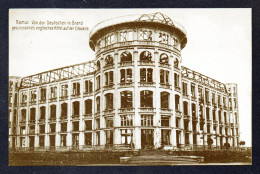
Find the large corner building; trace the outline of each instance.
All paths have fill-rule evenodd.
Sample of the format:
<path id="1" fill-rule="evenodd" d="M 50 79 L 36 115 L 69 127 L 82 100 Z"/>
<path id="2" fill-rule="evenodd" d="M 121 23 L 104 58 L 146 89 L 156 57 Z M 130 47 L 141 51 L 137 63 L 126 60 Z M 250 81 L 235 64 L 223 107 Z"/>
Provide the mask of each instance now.
<path id="1" fill-rule="evenodd" d="M 237 84 L 225 84 L 190 69 L 181 65 L 181 51 L 187 43 L 186 31 L 182 26 L 161 13 L 148 14 L 119 17 L 104 21 L 96 25 L 90 33 L 89 45 L 97 57 L 92 61 L 60 68 L 21 78 L 10 76 L 9 81 L 9 146 L 14 149 L 54 150 L 69 150 L 74 149 L 81 150 L 110 148 L 121 149 L 129 148 L 140 149 L 153 148 L 176 149 L 194 149 L 207 147 L 209 139 L 213 140 L 212 148 L 222 148 L 225 143 L 229 143 L 231 147 L 239 147 L 239 120 L 237 90 Z"/>

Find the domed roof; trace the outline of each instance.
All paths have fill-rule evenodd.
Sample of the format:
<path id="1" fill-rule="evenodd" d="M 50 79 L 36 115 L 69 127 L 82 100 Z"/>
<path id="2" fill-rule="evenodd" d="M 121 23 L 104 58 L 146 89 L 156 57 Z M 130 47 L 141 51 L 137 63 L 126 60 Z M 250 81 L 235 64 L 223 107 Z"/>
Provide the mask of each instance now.
<path id="1" fill-rule="evenodd" d="M 184 42 L 182 43 L 182 47 L 184 47 L 187 41 L 186 35 L 186 31 L 183 26 L 176 22 L 172 20 L 167 16 L 159 12 L 155 12 L 157 13 L 146 14 L 138 15 L 130 15 L 118 17 L 106 20 L 99 23 L 91 30 L 89 37 L 91 43 L 95 34 L 101 30 L 113 26 L 126 23 L 136 23 L 141 22 L 156 23 L 169 26 L 178 30 L 182 33 L 182 36 L 184 36 Z"/>

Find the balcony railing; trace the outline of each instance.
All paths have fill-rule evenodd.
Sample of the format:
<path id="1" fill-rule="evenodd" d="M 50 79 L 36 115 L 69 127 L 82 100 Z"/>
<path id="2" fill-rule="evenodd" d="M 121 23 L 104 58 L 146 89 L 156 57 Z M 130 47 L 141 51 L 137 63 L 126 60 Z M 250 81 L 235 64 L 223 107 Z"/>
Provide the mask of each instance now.
<path id="1" fill-rule="evenodd" d="M 93 95 L 93 91 L 88 91 L 90 92 L 84 92 L 83 95 L 84 97 L 88 96 L 92 96 Z"/>
<path id="2" fill-rule="evenodd" d="M 174 65 L 174 70 L 178 72 L 180 72 L 180 68 L 179 68 L 175 66 Z"/>
<path id="3" fill-rule="evenodd" d="M 225 126 L 228 127 L 229 125 L 229 123 L 225 123 Z"/>
<path id="4" fill-rule="evenodd" d="M 206 101 L 206 104 L 209 105 L 210 105 L 210 101 Z"/>
<path id="5" fill-rule="evenodd" d="M 114 84 L 109 84 L 103 87 L 104 90 L 109 90 L 114 88 Z"/>
<path id="6" fill-rule="evenodd" d="M 198 122 L 198 118 L 196 116 L 192 116 L 192 121 L 197 122 Z"/>
<path id="7" fill-rule="evenodd" d="M 203 98 L 199 98 L 199 101 L 200 103 L 204 103 L 204 99 Z"/>
<path id="8" fill-rule="evenodd" d="M 73 94 L 72 93 L 71 98 L 80 98 L 80 93 L 76 93 L 78 94 Z"/>
<path id="9" fill-rule="evenodd" d="M 176 92 L 181 92 L 181 88 L 179 86 L 175 86 L 174 89 Z"/>
<path id="10" fill-rule="evenodd" d="M 29 101 L 30 105 L 35 105 L 36 103 L 36 101 L 30 101 L 30 103 Z"/>
<path id="11" fill-rule="evenodd" d="M 118 85 L 121 87 L 132 87 L 133 86 L 133 82 L 123 82 Z"/>
<path id="12" fill-rule="evenodd" d="M 40 123 L 45 123 L 45 118 L 41 118 L 37 121 Z"/>
<path id="13" fill-rule="evenodd" d="M 195 96 L 191 96 L 191 100 L 194 101 L 196 101 L 197 98 Z"/>
<path id="14" fill-rule="evenodd" d="M 172 109 L 166 108 L 160 108 L 161 112 L 164 113 L 172 113 Z"/>
<path id="15" fill-rule="evenodd" d="M 212 120 L 208 119 L 207 120 L 207 124 L 212 124 Z"/>
<path id="16" fill-rule="evenodd" d="M 46 99 L 43 99 L 39 100 L 39 103 L 41 104 L 46 103 Z"/>
<path id="17" fill-rule="evenodd" d="M 119 62 L 118 65 L 119 67 L 128 66 L 133 66 L 134 64 L 134 62 L 132 61 L 125 61 L 123 62 Z"/>
<path id="18" fill-rule="evenodd" d="M 22 125 L 26 124 L 26 120 L 21 120 L 20 123 Z"/>
<path id="19" fill-rule="evenodd" d="M 213 124 L 216 125 L 218 124 L 218 121 L 217 120 L 213 120 Z"/>
<path id="20" fill-rule="evenodd" d="M 224 110 L 227 110 L 227 106 L 223 106 Z"/>
<path id="21" fill-rule="evenodd" d="M 98 88 L 94 91 L 97 93 L 99 93 L 101 89 L 102 88 Z"/>
<path id="22" fill-rule="evenodd" d="M 113 114 L 115 110 L 113 109 L 107 109 L 103 111 L 103 113 L 104 115 L 109 114 Z"/>
<path id="23" fill-rule="evenodd" d="M 181 117 L 182 115 L 181 116 L 182 112 L 179 110 L 175 110 L 176 117 Z"/>
<path id="24" fill-rule="evenodd" d="M 24 103 L 20 103 L 21 108 L 22 107 L 27 106 L 27 102 L 22 102 Z"/>
<path id="25" fill-rule="evenodd" d="M 139 82 L 139 85 L 145 87 L 155 86 L 155 83 L 153 82 Z"/>
<path id="26" fill-rule="evenodd" d="M 189 95 L 187 94 L 183 94 L 183 98 L 188 99 L 189 97 Z"/>
<path id="27" fill-rule="evenodd" d="M 57 100 L 57 98 L 55 97 L 53 98 L 49 98 L 49 101 L 52 102 L 56 102 Z"/>
<path id="28" fill-rule="evenodd" d="M 159 62 L 159 66 L 162 67 L 166 68 L 170 68 L 170 64 L 166 63 Z"/>
<path id="29" fill-rule="evenodd" d="M 140 61 L 138 62 L 140 66 L 154 66 L 155 64 L 155 62 L 153 61 Z"/>
<path id="30" fill-rule="evenodd" d="M 84 119 L 88 118 L 92 118 L 93 114 L 83 114 Z"/>
<path id="31" fill-rule="evenodd" d="M 110 69 L 114 68 L 114 64 L 108 64 L 110 65 L 105 65 L 103 68 L 104 71 Z"/>
<path id="32" fill-rule="evenodd" d="M 71 116 L 73 120 L 79 120 L 79 117 L 81 116 L 77 115 L 73 115 Z"/>
<path id="33" fill-rule="evenodd" d="M 49 122 L 56 122 L 56 118 L 55 117 L 51 117 L 47 120 L 49 120 Z"/>
<path id="34" fill-rule="evenodd" d="M 141 111 L 139 112 L 154 112 L 155 108 L 151 107 L 142 107 L 138 109 Z"/>
<path id="35" fill-rule="evenodd" d="M 135 108 L 120 108 L 119 111 L 120 113 L 124 113 L 133 112 L 135 111 Z"/>
<path id="36" fill-rule="evenodd" d="M 168 88 L 169 90 L 171 87 L 172 86 L 168 83 L 160 83 L 160 87 L 164 88 Z"/>
<path id="37" fill-rule="evenodd" d="M 67 116 L 61 116 L 60 119 L 62 121 L 67 121 L 68 117 L 67 119 Z"/>
<path id="38" fill-rule="evenodd" d="M 31 120 L 30 119 L 29 124 L 35 124 L 35 120 Z"/>
<path id="39" fill-rule="evenodd" d="M 60 101 L 63 101 L 68 99 L 68 96 L 61 96 L 60 99 Z"/>

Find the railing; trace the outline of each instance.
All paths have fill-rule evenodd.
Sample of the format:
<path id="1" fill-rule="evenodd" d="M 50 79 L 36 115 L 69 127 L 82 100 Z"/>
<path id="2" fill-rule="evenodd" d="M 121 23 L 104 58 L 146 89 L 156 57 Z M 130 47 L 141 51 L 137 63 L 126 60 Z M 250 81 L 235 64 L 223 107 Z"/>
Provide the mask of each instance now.
<path id="1" fill-rule="evenodd" d="M 138 61 L 139 64 L 137 65 L 142 66 L 154 66 L 155 64 L 155 62 L 153 61 Z"/>
<path id="2" fill-rule="evenodd" d="M 26 101 L 25 103 L 20 103 L 20 106 L 23 107 L 27 105 Z"/>
<path id="3" fill-rule="evenodd" d="M 160 108 L 161 112 L 164 113 L 172 113 L 172 109 L 166 108 Z"/>
<path id="4" fill-rule="evenodd" d="M 184 98 L 188 99 L 189 97 L 189 95 L 187 94 L 183 94 L 183 98 Z"/>
<path id="5" fill-rule="evenodd" d="M 197 122 L 198 122 L 198 118 L 196 116 L 192 116 L 192 121 Z"/>
<path id="6" fill-rule="evenodd" d="M 155 86 L 155 83 L 153 82 L 139 82 L 140 86 L 144 86 L 142 87 L 147 86 L 145 87 Z"/>
<path id="7" fill-rule="evenodd" d="M 30 119 L 29 124 L 35 124 L 35 120 L 31 120 Z"/>
<path id="8" fill-rule="evenodd" d="M 175 86 L 174 89 L 176 92 L 181 92 L 181 88 L 179 86 Z"/>
<path id="9" fill-rule="evenodd" d="M 61 116 L 60 119 L 62 121 L 67 121 L 68 117 L 67 119 L 67 116 Z"/>
<path id="10" fill-rule="evenodd" d="M 203 98 L 199 98 L 199 101 L 200 103 L 204 103 L 204 99 Z"/>
<path id="11" fill-rule="evenodd" d="M 207 119 L 207 124 L 211 124 L 212 123 L 210 119 Z"/>
<path id="12" fill-rule="evenodd" d="M 125 61 L 123 62 L 119 62 L 118 65 L 119 67 L 128 66 L 133 66 L 134 64 L 134 62 L 132 61 Z"/>
<path id="13" fill-rule="evenodd" d="M 196 101 L 197 98 L 195 96 L 191 96 L 191 100 L 194 101 Z"/>
<path id="14" fill-rule="evenodd" d="M 181 116 L 182 112 L 179 110 L 175 110 L 176 117 L 181 117 L 182 115 Z"/>
<path id="15" fill-rule="evenodd" d="M 180 68 L 179 68 L 175 66 L 174 65 L 174 70 L 178 72 L 180 72 Z"/>
<path id="16" fill-rule="evenodd" d="M 110 69 L 114 68 L 114 64 L 108 64 L 110 65 L 105 65 L 103 68 L 104 71 Z"/>
<path id="17" fill-rule="evenodd" d="M 217 120 L 213 120 L 213 124 L 216 125 L 218 124 L 218 121 Z"/>
<path id="18" fill-rule="evenodd" d="M 210 101 L 206 101 L 206 104 L 209 105 L 210 105 Z"/>
<path id="19" fill-rule="evenodd" d="M 170 64 L 161 62 L 159 62 L 159 66 L 162 67 L 166 68 L 170 68 Z"/>
<path id="20" fill-rule="evenodd" d="M 229 125 L 229 123 L 225 123 L 225 126 L 228 127 Z"/>
<path id="21" fill-rule="evenodd" d="M 61 96 L 60 99 L 62 101 L 69 99 L 68 98 L 68 96 Z"/>
<path id="22" fill-rule="evenodd" d="M 133 82 L 122 82 L 124 83 L 120 83 L 119 86 L 122 87 L 132 87 L 133 86 Z"/>
<path id="23" fill-rule="evenodd" d="M 103 90 L 108 90 L 113 89 L 114 85 L 115 84 L 109 84 L 103 87 L 105 89 Z"/>
<path id="24" fill-rule="evenodd" d="M 41 118 L 37 121 L 40 123 L 45 123 L 45 118 Z"/>
<path id="25" fill-rule="evenodd" d="M 43 100 L 39 100 L 40 105 L 41 104 L 46 103 L 46 99 L 41 99 Z"/>
<path id="26" fill-rule="evenodd" d="M 92 118 L 93 114 L 92 113 L 90 114 L 83 114 L 83 118 L 85 119 L 90 118 Z"/>
<path id="27" fill-rule="evenodd" d="M 139 112 L 154 112 L 155 108 L 151 107 L 142 107 L 138 109 L 141 111 Z"/>
<path id="28" fill-rule="evenodd" d="M 227 110 L 227 106 L 223 106 L 224 110 Z"/>
<path id="29" fill-rule="evenodd" d="M 97 69 L 95 72 L 95 74 L 97 74 L 101 72 L 101 69 Z"/>
<path id="30" fill-rule="evenodd" d="M 172 86 L 168 83 L 160 83 L 160 87 L 166 88 L 170 89 L 171 87 Z"/>
<path id="31" fill-rule="evenodd" d="M 80 93 L 76 93 L 78 94 L 73 94 L 72 93 L 71 98 L 80 98 Z"/>
<path id="32" fill-rule="evenodd" d="M 49 101 L 52 102 L 56 102 L 57 100 L 56 96 L 55 98 L 49 98 Z"/>
<path id="33" fill-rule="evenodd" d="M 84 92 L 83 94 L 84 98 L 86 96 L 92 96 L 93 95 L 93 91 L 88 91 L 90 92 Z"/>
<path id="34" fill-rule="evenodd" d="M 102 88 L 99 88 L 94 91 L 97 93 L 99 93 L 101 89 Z"/>
<path id="35" fill-rule="evenodd" d="M 56 118 L 54 117 L 55 118 L 50 117 L 49 120 L 49 122 L 56 122 Z"/>
<path id="36" fill-rule="evenodd" d="M 119 111 L 121 113 L 134 112 L 135 110 L 135 108 L 120 108 Z"/>
<path id="37" fill-rule="evenodd" d="M 79 117 L 81 116 L 77 115 L 72 115 L 72 119 L 75 120 L 79 120 Z"/>
<path id="38" fill-rule="evenodd" d="M 114 113 L 114 109 L 107 109 L 103 111 L 103 114 L 113 114 Z"/>
<path id="39" fill-rule="evenodd" d="M 30 105 L 35 105 L 36 103 L 36 101 L 30 101 L 30 103 L 29 101 Z"/>

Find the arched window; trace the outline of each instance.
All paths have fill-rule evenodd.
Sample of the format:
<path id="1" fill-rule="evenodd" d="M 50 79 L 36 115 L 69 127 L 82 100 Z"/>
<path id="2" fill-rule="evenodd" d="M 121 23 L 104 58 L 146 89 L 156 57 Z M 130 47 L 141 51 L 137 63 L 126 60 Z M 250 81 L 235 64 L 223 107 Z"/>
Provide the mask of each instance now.
<path id="1" fill-rule="evenodd" d="M 67 117 L 67 103 L 62 103 L 61 106 L 61 117 Z"/>
<path id="2" fill-rule="evenodd" d="M 90 99 L 86 100 L 85 101 L 85 114 L 92 114 L 92 100 Z"/>
<path id="3" fill-rule="evenodd" d="M 143 90 L 145 91 L 141 91 L 140 93 L 141 99 L 140 97 L 141 101 L 141 107 L 153 107 L 153 92 L 148 90 Z"/>
<path id="4" fill-rule="evenodd" d="M 95 66 L 97 66 L 97 70 L 100 70 L 100 61 L 97 61 L 97 65 Z"/>
<path id="5" fill-rule="evenodd" d="M 109 93 L 105 95 L 106 103 L 106 110 L 110 110 L 113 109 L 113 94 L 111 93 Z"/>
<path id="6" fill-rule="evenodd" d="M 41 106 L 43 107 L 40 107 L 40 119 L 45 119 L 45 117 L 46 113 L 45 115 L 46 110 L 45 106 Z"/>
<path id="7" fill-rule="evenodd" d="M 120 58 L 121 62 L 132 62 L 132 54 L 130 52 L 126 51 L 124 52 L 120 55 Z"/>
<path id="8" fill-rule="evenodd" d="M 121 108 L 132 108 L 133 106 L 132 92 L 130 91 L 123 91 L 120 93 L 121 99 Z"/>
<path id="9" fill-rule="evenodd" d="M 175 109 L 176 111 L 180 111 L 180 96 L 179 95 L 175 95 Z"/>
<path id="10" fill-rule="evenodd" d="M 161 108 L 164 109 L 169 109 L 169 95 L 171 95 L 167 92 L 161 92 Z"/>
<path id="11" fill-rule="evenodd" d="M 174 68 L 179 68 L 179 62 L 177 58 L 174 60 Z"/>
<path id="12" fill-rule="evenodd" d="M 56 105 L 51 105 L 50 108 L 50 118 L 56 118 Z"/>
<path id="13" fill-rule="evenodd" d="M 79 101 L 75 101 L 74 103 L 73 101 L 73 116 L 79 116 L 80 114 L 80 102 Z"/>
<path id="14" fill-rule="evenodd" d="M 109 65 L 113 65 L 113 57 L 111 55 L 107 55 L 105 59 L 105 62 L 107 66 Z"/>
<path id="15" fill-rule="evenodd" d="M 169 59 L 167 54 L 164 53 L 160 55 L 160 63 L 168 64 L 169 63 Z"/>
<path id="16" fill-rule="evenodd" d="M 143 62 L 148 62 L 152 61 L 152 56 L 151 52 L 147 51 L 143 51 L 140 55 L 140 61 Z"/>
<path id="17" fill-rule="evenodd" d="M 30 111 L 30 121 L 35 121 L 35 113 L 36 109 L 35 108 L 31 108 Z"/>

